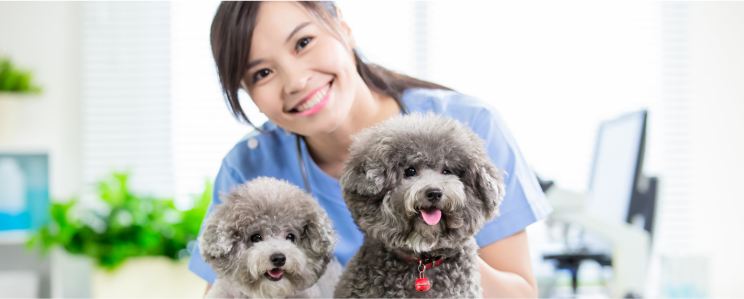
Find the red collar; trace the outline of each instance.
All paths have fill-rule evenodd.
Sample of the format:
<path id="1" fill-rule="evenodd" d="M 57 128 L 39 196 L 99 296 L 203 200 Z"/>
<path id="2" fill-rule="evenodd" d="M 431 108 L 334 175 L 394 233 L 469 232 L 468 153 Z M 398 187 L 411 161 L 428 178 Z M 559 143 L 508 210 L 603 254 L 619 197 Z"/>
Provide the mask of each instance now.
<path id="1" fill-rule="evenodd" d="M 420 271 L 427 270 L 425 269 L 431 268 L 438 265 L 442 263 L 444 256 L 438 257 L 440 258 L 436 260 L 430 259 L 415 259 L 408 255 L 407 259 L 414 261 L 422 265 L 419 270 Z"/>

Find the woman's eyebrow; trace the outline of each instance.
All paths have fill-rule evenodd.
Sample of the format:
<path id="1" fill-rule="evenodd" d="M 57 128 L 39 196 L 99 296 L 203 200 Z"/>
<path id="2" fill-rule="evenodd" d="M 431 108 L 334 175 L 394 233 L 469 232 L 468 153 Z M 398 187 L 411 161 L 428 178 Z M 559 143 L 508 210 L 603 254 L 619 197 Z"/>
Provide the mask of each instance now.
<path id="1" fill-rule="evenodd" d="M 291 33 L 285 42 L 285 43 L 290 41 L 295 34 L 301 29 L 310 24 L 311 24 L 310 22 L 306 22 L 298 25 Z"/>
<path id="2" fill-rule="evenodd" d="M 262 59 L 256 59 L 258 60 L 251 61 L 248 65 L 247 69 L 249 70 L 259 64 L 264 60 Z"/>

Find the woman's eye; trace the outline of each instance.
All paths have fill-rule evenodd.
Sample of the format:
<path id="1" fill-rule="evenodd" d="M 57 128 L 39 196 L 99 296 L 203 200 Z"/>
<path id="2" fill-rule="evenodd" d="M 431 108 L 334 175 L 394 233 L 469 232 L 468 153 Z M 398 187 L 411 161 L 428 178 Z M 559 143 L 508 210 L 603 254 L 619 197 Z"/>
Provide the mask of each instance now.
<path id="1" fill-rule="evenodd" d="M 404 172 L 405 177 L 410 177 L 416 175 L 416 170 L 412 167 L 408 167 Z"/>
<path id="2" fill-rule="evenodd" d="M 255 73 L 253 77 L 253 81 L 255 82 L 267 76 L 271 73 L 271 71 L 267 69 L 261 69 Z"/>
<path id="3" fill-rule="evenodd" d="M 288 240 L 292 242 L 295 242 L 295 238 L 294 234 L 291 234 L 291 233 L 287 235 L 286 238 Z"/>
<path id="4" fill-rule="evenodd" d="M 447 174 L 451 174 L 453 173 L 449 170 L 446 169 L 442 171 L 442 174 L 449 175 Z"/>
<path id="5" fill-rule="evenodd" d="M 304 37 L 300 39 L 299 39 L 296 45 L 295 50 L 298 51 L 307 46 L 312 38 L 313 37 Z"/>
<path id="6" fill-rule="evenodd" d="M 262 238 L 260 234 L 255 234 L 251 236 L 251 242 L 256 243 L 262 241 Z"/>

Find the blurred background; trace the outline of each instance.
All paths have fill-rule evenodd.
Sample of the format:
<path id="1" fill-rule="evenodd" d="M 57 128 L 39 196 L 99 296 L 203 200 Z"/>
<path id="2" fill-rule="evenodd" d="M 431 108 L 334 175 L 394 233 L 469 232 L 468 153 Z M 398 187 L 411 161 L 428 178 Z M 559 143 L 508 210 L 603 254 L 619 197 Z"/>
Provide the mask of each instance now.
<path id="1" fill-rule="evenodd" d="M 744 179 L 744 2 L 385 2 L 337 1 L 362 53 L 371 62 L 478 97 L 498 109 L 543 185 L 555 211 L 550 218 L 528 227 L 532 261 L 542 297 L 744 297 L 744 289 L 737 286 L 744 268 L 743 197 L 738 190 Z M 0 2 L 0 297 L 202 297 L 206 283 L 186 270 L 186 263 L 210 187 L 225 153 L 252 128 L 234 121 L 223 101 L 209 44 L 209 29 L 218 1 L 176 2 Z M 250 120 L 260 125 L 266 119 L 243 93 Z"/>

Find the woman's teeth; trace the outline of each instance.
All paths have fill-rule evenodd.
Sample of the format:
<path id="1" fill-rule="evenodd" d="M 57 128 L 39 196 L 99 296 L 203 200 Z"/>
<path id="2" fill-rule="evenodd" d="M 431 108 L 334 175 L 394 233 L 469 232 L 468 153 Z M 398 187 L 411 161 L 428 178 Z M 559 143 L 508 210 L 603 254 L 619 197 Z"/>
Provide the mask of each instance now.
<path id="1" fill-rule="evenodd" d="M 326 87 L 316 93 L 312 98 L 301 105 L 297 108 L 295 109 L 299 112 L 301 112 L 309 109 L 313 107 L 317 104 L 325 97 L 327 93 L 330 88 L 331 84 L 330 83 L 326 85 Z"/>

